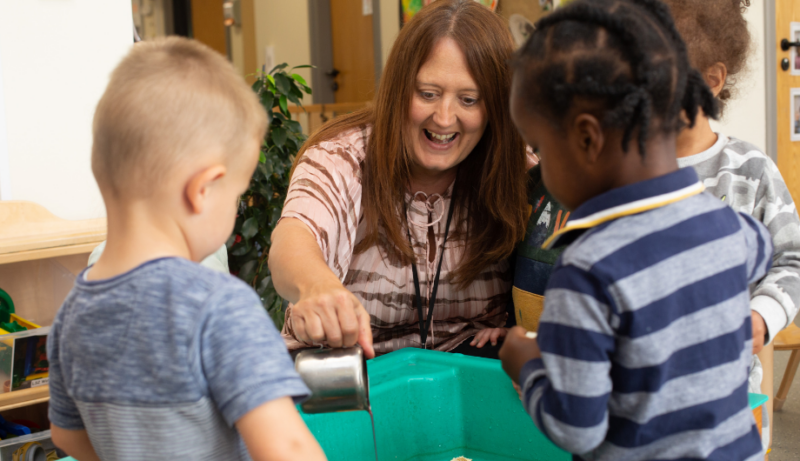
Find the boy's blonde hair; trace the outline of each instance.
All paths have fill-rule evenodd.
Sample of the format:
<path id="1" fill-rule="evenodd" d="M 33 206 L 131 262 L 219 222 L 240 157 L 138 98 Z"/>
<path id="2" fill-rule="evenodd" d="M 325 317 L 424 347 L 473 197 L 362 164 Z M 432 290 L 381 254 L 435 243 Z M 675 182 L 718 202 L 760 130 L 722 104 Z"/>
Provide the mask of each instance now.
<path id="1" fill-rule="evenodd" d="M 168 176 L 177 164 L 191 159 L 192 155 L 213 150 L 229 156 L 239 154 L 251 142 L 263 139 L 267 124 L 265 112 L 254 93 L 224 57 L 198 42 L 178 36 L 138 43 L 115 69 L 95 112 L 93 127 L 92 170 L 101 190 L 116 197 L 140 198 L 149 196 Z"/>

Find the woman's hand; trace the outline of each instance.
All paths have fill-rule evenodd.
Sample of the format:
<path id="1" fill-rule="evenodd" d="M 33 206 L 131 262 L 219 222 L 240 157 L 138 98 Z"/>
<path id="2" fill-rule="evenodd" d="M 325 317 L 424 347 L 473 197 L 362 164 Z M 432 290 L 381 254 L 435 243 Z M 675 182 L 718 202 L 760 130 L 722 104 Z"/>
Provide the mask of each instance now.
<path id="1" fill-rule="evenodd" d="M 356 297 L 339 283 L 331 283 L 326 285 L 315 285 L 309 294 L 300 298 L 292 308 L 290 321 L 296 337 L 299 341 L 309 344 L 318 344 L 325 342 L 332 348 L 350 347 L 358 343 L 363 348 L 367 358 L 373 358 L 375 354 L 372 345 L 372 335 L 369 315 Z"/>
<path id="2" fill-rule="evenodd" d="M 375 357 L 369 315 L 355 296 L 347 290 L 327 265 L 312 233 L 305 224 L 296 219 L 289 218 L 280 221 L 272 234 L 272 244 L 269 256 L 269 265 L 276 290 L 282 297 L 293 303 L 290 319 L 288 318 L 296 339 L 307 344 L 318 344 L 324 341 L 331 347 L 348 347 L 360 344 L 368 358 Z"/>
<path id="3" fill-rule="evenodd" d="M 496 346 L 499 339 L 505 337 L 508 330 L 505 328 L 489 328 L 480 331 L 476 333 L 470 345 L 478 348 L 482 348 L 487 342 L 491 341 L 492 346 Z"/>

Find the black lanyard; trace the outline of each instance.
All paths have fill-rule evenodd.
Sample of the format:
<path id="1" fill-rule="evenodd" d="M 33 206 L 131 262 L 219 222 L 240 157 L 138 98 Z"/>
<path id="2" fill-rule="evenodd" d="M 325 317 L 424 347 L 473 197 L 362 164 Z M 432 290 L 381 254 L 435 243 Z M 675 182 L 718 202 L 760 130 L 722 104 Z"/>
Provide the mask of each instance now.
<path id="1" fill-rule="evenodd" d="M 439 282 L 442 264 L 444 257 L 445 246 L 448 236 L 454 209 L 454 195 L 451 195 L 451 202 L 449 207 L 441 253 L 437 270 L 435 276 L 431 297 L 429 301 L 429 307 L 427 321 L 424 320 L 420 285 L 416 263 L 412 261 L 412 269 L 416 298 L 416 304 L 419 316 L 419 321 L 421 346 L 424 350 L 426 347 L 427 336 L 432 324 L 434 306 Z M 410 224 L 407 227 L 409 242 L 412 246 L 413 252 L 413 243 L 410 232 Z"/>

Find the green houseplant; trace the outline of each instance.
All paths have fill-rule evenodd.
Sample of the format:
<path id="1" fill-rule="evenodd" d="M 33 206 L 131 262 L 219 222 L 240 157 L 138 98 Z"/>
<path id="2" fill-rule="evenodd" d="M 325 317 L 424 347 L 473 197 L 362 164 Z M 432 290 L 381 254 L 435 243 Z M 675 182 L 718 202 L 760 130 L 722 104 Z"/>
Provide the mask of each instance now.
<path id="1" fill-rule="evenodd" d="M 292 120 L 288 107 L 289 102 L 301 106 L 304 93 L 311 95 L 312 91 L 304 79 L 293 70 L 311 66 L 297 66 L 287 71 L 288 64 L 284 63 L 267 72 L 263 70 L 256 74 L 256 80 L 252 87 L 258 96 L 268 115 L 268 130 L 261 147 L 260 159 L 247 191 L 242 195 L 233 233 L 227 242 L 230 271 L 254 288 L 274 322 L 279 329 L 283 326 L 284 302 L 275 290 L 267 263 L 272 232 L 281 214 L 288 187 L 291 166 L 298 151 L 306 139 L 299 122 Z"/>

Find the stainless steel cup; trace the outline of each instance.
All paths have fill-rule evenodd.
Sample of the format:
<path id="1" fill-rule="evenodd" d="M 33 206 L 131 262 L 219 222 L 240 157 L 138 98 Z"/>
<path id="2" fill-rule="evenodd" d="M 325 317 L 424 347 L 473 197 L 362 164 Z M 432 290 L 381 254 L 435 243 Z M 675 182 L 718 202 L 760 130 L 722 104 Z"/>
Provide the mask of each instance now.
<path id="1" fill-rule="evenodd" d="M 324 349 L 304 350 L 295 357 L 295 368 L 312 392 L 312 396 L 300 405 L 305 413 L 323 413 L 362 410 L 369 410 L 369 391 L 366 361 L 362 349 L 357 347 L 340 349 Z"/>

